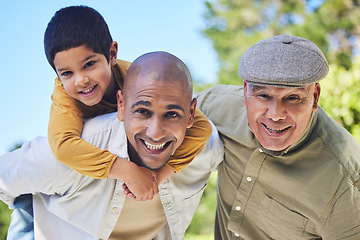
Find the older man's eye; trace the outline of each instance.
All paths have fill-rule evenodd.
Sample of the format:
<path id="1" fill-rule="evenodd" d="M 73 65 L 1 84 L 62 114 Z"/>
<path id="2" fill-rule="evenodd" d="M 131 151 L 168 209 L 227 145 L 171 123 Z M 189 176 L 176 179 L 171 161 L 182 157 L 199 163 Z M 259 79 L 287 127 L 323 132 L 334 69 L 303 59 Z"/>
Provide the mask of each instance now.
<path id="1" fill-rule="evenodd" d="M 258 98 L 263 99 L 270 99 L 271 97 L 269 95 L 265 94 L 260 94 L 259 93 Z"/>
<path id="2" fill-rule="evenodd" d="M 292 95 L 290 96 L 285 99 L 286 101 L 296 103 L 301 101 L 300 97 L 295 95 Z"/>

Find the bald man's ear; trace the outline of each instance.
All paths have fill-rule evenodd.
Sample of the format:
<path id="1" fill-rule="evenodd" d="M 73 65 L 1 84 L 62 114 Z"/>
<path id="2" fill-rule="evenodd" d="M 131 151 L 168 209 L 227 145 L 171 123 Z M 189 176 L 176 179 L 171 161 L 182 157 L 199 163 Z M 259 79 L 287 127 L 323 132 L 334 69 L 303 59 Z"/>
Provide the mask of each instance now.
<path id="1" fill-rule="evenodd" d="M 121 90 L 120 89 L 117 93 L 117 106 L 118 110 L 117 114 L 118 118 L 120 121 L 124 121 L 124 115 L 125 109 L 124 111 L 125 105 L 124 98 Z"/>
<path id="2" fill-rule="evenodd" d="M 195 98 L 194 97 L 191 103 L 190 110 L 190 116 L 189 116 L 187 128 L 193 127 L 192 126 L 194 122 L 196 107 L 197 103 L 197 99 Z"/>

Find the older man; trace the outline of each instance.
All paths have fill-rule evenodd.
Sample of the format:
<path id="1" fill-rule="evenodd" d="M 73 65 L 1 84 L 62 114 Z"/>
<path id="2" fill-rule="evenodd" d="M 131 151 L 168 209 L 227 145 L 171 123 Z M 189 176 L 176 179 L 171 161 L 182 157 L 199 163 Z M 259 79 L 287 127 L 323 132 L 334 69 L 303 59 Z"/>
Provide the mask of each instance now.
<path id="1" fill-rule="evenodd" d="M 292 239 L 360 239 L 360 175 L 360 145 L 347 131 L 329 117 L 318 105 L 320 90 L 319 81 L 326 77 L 328 70 L 328 64 L 321 50 L 311 41 L 296 36 L 280 35 L 258 42 L 246 51 L 240 60 L 239 75 L 244 81 L 244 87 L 228 86 L 218 86 L 201 93 L 198 99 L 199 107 L 217 127 L 225 146 L 225 159 L 219 167 L 218 178 L 218 200 L 215 231 L 215 239 Z"/>
<path id="2" fill-rule="evenodd" d="M 13 199 L 21 194 L 28 193 L 34 194 L 33 200 L 35 239 L 109 239 L 183 239 L 185 231 L 193 216 L 209 176 L 223 158 L 223 148 L 214 127 L 213 134 L 197 157 L 181 172 L 172 176 L 159 185 L 159 195 L 150 201 L 140 202 L 122 194 L 122 181 L 114 179 L 93 179 L 82 175 L 58 162 L 53 156 L 46 138 L 37 138 L 23 145 L 20 149 L 0 157 L 0 198 L 11 206 Z M 124 85 L 124 94 L 118 92 L 118 112 L 97 117 L 86 122 L 82 134 L 82 138 L 103 149 L 107 149 L 121 157 L 140 166 L 161 170 L 172 154 L 180 145 L 184 138 L 186 129 L 192 125 L 197 100 L 192 97 L 192 84 L 189 70 L 182 61 L 170 54 L 162 52 L 154 52 L 142 56 L 133 62 L 128 71 Z"/>

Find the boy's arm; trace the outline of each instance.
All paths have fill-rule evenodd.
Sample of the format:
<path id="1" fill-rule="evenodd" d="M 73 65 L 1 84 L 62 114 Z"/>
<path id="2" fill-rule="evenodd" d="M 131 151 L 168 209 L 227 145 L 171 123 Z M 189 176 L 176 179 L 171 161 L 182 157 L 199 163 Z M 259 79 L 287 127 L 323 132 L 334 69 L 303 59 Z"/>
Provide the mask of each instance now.
<path id="1" fill-rule="evenodd" d="M 80 107 L 80 103 L 68 95 L 64 89 L 59 79 L 56 79 L 54 92 L 52 96 L 52 104 L 50 112 L 50 118 L 48 132 L 48 137 L 50 146 L 57 160 L 84 175 L 94 178 L 107 178 L 112 165 L 117 158 L 117 156 L 106 150 L 102 150 L 80 138 L 83 125 L 82 113 Z"/>
<path id="2" fill-rule="evenodd" d="M 173 169 L 175 173 L 180 171 L 189 164 L 200 151 L 209 138 L 212 132 L 211 125 L 205 115 L 196 107 L 195 113 L 195 117 L 193 126 L 186 131 L 186 135 L 182 143 L 179 147 L 171 157 L 167 165 Z"/>

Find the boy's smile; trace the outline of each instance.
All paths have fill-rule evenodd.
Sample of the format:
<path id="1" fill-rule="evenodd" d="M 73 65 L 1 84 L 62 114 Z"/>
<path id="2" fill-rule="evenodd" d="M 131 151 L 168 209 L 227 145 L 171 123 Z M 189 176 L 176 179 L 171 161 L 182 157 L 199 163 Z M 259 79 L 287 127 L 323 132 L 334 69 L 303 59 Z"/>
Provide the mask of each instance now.
<path id="1" fill-rule="evenodd" d="M 80 92 L 81 93 L 88 96 L 89 95 L 93 93 L 94 93 L 94 91 L 97 86 L 97 85 L 94 86 Z"/>
<path id="2" fill-rule="evenodd" d="M 88 49 L 84 46 L 80 46 L 56 53 L 54 59 L 54 64 L 58 75 L 63 85 L 66 92 L 72 97 L 80 101 L 86 105 L 92 106 L 100 102 L 104 98 L 112 98 L 106 95 L 112 94 L 116 84 L 112 76 L 111 67 L 116 64 L 116 56 L 115 61 L 111 60 L 108 62 L 104 55 L 96 53 Z"/>

